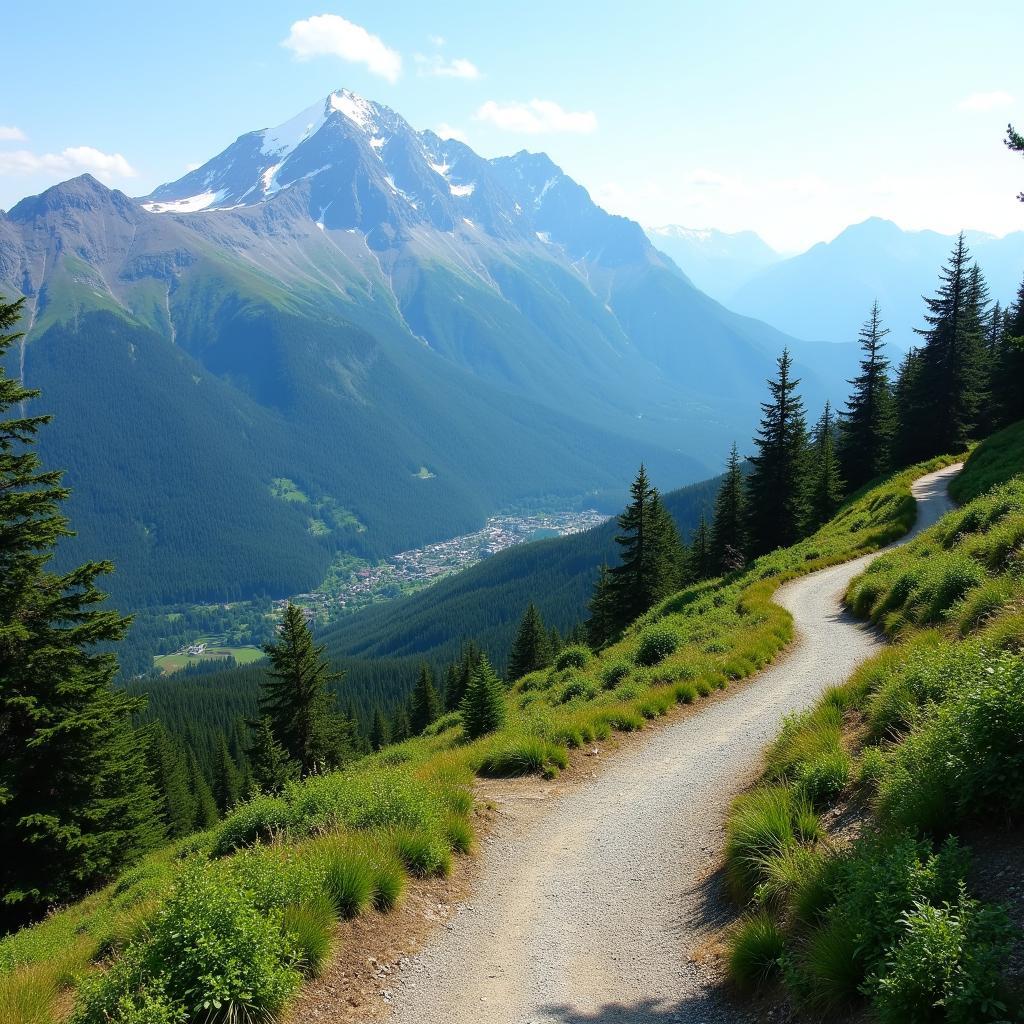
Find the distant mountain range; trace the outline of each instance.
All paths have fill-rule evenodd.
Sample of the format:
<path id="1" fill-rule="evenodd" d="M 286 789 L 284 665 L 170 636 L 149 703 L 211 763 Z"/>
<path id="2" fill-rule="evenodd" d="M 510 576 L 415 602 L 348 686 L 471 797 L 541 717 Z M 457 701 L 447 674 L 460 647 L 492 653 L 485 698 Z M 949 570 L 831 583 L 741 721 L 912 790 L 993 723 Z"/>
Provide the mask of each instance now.
<path id="1" fill-rule="evenodd" d="M 729 233 L 713 229 L 693 229 L 675 225 L 645 228 L 649 239 L 660 250 L 670 256 L 696 286 L 718 301 L 727 304 L 733 293 L 762 270 L 785 259 L 753 231 Z"/>
<path id="2" fill-rule="evenodd" d="M 146 603 L 292 593 L 317 583 L 336 551 L 374 557 L 474 528 L 488 512 L 544 495 L 617 505 L 638 462 L 646 459 L 662 486 L 678 485 L 716 472 L 729 441 L 749 439 L 775 356 L 787 344 L 796 352 L 811 407 L 841 395 L 853 348 L 802 343 L 759 321 L 732 313 L 697 289 L 632 221 L 609 215 L 542 153 L 485 160 L 457 141 L 414 130 L 395 112 L 342 89 L 277 128 L 248 133 L 188 175 L 136 201 L 84 175 L 21 202 L 0 218 L 0 293 L 27 297 L 28 339 L 11 368 L 45 393 L 38 407 L 59 413 L 41 445 L 48 463 L 67 467 L 76 537 L 64 557 L 110 556 L 120 568 L 112 589 L 121 599 Z"/>
<path id="3" fill-rule="evenodd" d="M 847 228 L 830 242 L 819 243 L 800 255 L 784 259 L 750 231 L 731 235 L 715 231 L 699 231 L 673 226 L 646 229 L 651 241 L 674 260 L 695 284 L 734 310 L 756 317 L 798 337 L 835 342 L 854 340 L 874 300 L 878 299 L 894 345 L 904 349 L 914 343 L 913 328 L 923 326 L 923 295 L 933 295 L 939 272 L 953 245 L 955 237 L 931 231 L 904 231 L 891 221 L 873 218 Z M 967 235 L 972 254 L 984 271 L 993 298 L 1005 304 L 1014 299 L 1024 273 L 1024 232 L 1013 232 L 1001 238 L 970 230 Z"/>

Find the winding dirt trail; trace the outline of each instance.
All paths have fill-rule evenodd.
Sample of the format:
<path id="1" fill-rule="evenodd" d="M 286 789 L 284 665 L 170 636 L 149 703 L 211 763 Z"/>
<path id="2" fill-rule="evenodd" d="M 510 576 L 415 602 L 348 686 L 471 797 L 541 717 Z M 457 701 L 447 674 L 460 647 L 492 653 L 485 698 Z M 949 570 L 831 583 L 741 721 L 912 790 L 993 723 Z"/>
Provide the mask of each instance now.
<path id="1" fill-rule="evenodd" d="M 396 1024 L 711 1024 L 752 1020 L 743 1009 L 728 1002 L 714 978 L 708 948 L 726 909 L 716 869 L 723 840 L 723 820 L 732 797 L 754 778 L 762 752 L 790 712 L 809 706 L 827 686 L 840 683 L 883 642 L 841 608 L 840 599 L 849 581 L 875 556 L 867 556 L 788 583 L 775 598 L 794 615 L 798 638 L 785 655 L 743 687 L 691 715 L 657 729 L 603 759 L 596 776 L 571 792 L 506 808 L 506 820 L 485 849 L 473 897 L 401 972 L 394 990 L 392 1018 Z M 958 466 L 920 478 L 912 488 L 919 507 L 915 535 L 951 508 L 945 489 Z"/>

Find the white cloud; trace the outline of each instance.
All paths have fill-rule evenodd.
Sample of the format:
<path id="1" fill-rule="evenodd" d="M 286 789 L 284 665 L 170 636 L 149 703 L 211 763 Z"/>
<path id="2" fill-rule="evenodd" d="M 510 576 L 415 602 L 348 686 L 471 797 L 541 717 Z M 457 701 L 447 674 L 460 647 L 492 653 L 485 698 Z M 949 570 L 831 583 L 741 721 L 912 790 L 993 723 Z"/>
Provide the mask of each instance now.
<path id="1" fill-rule="evenodd" d="M 478 79 L 481 74 L 479 70 L 472 62 L 465 58 L 446 59 L 440 55 L 426 56 L 416 53 L 415 58 L 421 76 L 457 78 L 466 79 Z"/>
<path id="2" fill-rule="evenodd" d="M 468 145 L 468 138 L 464 132 L 444 122 L 443 122 L 436 127 L 436 134 L 443 139 L 452 139 Z"/>
<path id="3" fill-rule="evenodd" d="M 956 109 L 961 111 L 976 112 L 987 112 L 1011 105 L 1014 98 L 1007 92 L 1000 90 L 987 92 L 976 92 L 969 95 L 956 104 Z"/>
<path id="4" fill-rule="evenodd" d="M 593 132 L 597 126 L 597 117 L 593 111 L 579 112 L 567 111 L 554 101 L 534 99 L 527 103 L 515 102 L 500 104 L 492 100 L 483 104 L 475 115 L 477 120 L 490 122 L 502 130 L 528 134 L 573 133 L 585 134 Z"/>
<path id="5" fill-rule="evenodd" d="M 439 48 L 443 47 L 446 42 L 445 38 L 442 36 L 434 34 L 428 34 L 427 39 L 434 47 Z"/>
<path id="6" fill-rule="evenodd" d="M 8 126 L 0 125 L 0 142 L 13 141 L 24 141 L 27 137 L 22 130 L 15 126 Z"/>
<path id="7" fill-rule="evenodd" d="M 365 64 L 371 72 L 395 83 L 401 73 L 402 59 L 399 53 L 385 45 L 382 40 L 362 27 L 336 15 L 324 14 L 298 21 L 292 24 L 288 38 L 281 44 L 293 52 L 297 59 L 306 60 L 319 56 L 334 56 L 350 62 Z"/>
<path id="8" fill-rule="evenodd" d="M 118 153 L 108 154 L 89 146 L 68 147 L 61 152 L 39 154 L 26 150 L 0 151 L 0 174 L 16 175 L 40 173 L 75 174 L 87 172 L 108 183 L 118 179 L 135 177 L 137 173 L 124 156 Z"/>

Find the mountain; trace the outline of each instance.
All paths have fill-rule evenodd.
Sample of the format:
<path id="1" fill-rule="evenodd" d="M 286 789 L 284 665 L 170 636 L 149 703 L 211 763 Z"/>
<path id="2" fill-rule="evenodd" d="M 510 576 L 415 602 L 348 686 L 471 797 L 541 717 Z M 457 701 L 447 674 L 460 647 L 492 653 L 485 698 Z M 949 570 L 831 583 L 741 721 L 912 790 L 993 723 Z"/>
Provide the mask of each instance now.
<path id="1" fill-rule="evenodd" d="M 831 242 L 817 244 L 802 254 L 767 267 L 734 291 L 728 300 L 732 308 L 760 318 L 804 338 L 844 341 L 854 338 L 877 297 L 894 344 L 903 349 L 914 343 L 913 328 L 923 326 L 921 295 L 934 295 L 940 267 L 945 263 L 956 238 L 931 231 L 904 231 L 891 221 L 873 218 L 847 228 Z M 966 233 L 972 253 L 986 275 L 992 298 L 1005 304 L 1014 298 L 1024 272 L 1024 232 L 1015 232 L 1000 238 L 978 232 Z"/>
<path id="2" fill-rule="evenodd" d="M 290 594 L 316 584 L 333 555 L 342 550 L 372 558 L 472 529 L 490 512 L 545 495 L 616 506 L 642 458 L 667 485 L 684 483 L 717 470 L 729 440 L 749 438 L 775 355 L 788 343 L 802 360 L 809 403 L 818 405 L 847 371 L 839 347 L 805 344 L 728 310 L 697 290 L 632 221 L 609 215 L 542 153 L 484 160 L 463 144 L 414 130 L 395 112 L 341 90 L 278 128 L 248 133 L 190 174 L 136 201 L 85 176 L 55 187 L 0 214 L 0 293 L 27 296 L 28 336 L 13 368 L 45 393 L 38 407 L 60 414 L 41 447 L 47 462 L 67 468 L 78 537 L 64 545 L 64 558 L 110 556 L 120 568 L 111 585 L 118 598 L 141 604 Z"/>
<path id="3" fill-rule="evenodd" d="M 693 283 L 697 287 L 717 300 L 727 305 L 733 293 L 743 284 L 762 270 L 784 259 L 753 231 L 729 233 L 713 229 L 693 229 L 675 225 L 645 228 L 647 236 L 656 247 L 671 258 Z"/>

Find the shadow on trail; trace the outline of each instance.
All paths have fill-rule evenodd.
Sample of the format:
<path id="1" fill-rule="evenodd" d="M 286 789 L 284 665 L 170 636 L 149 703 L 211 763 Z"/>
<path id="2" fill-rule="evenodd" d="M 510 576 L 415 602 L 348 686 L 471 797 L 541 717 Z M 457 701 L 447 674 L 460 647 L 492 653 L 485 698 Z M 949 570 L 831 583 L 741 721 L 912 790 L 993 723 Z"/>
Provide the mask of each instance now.
<path id="1" fill-rule="evenodd" d="M 595 1011 L 581 1011 L 565 1005 L 550 1005 L 542 1007 L 543 1020 L 557 1021 L 561 1024 L 742 1024 L 753 1020 L 736 1007 L 731 1005 L 724 995 L 711 992 L 684 998 L 678 1001 L 644 1000 L 629 1004 L 609 1004 Z"/>

